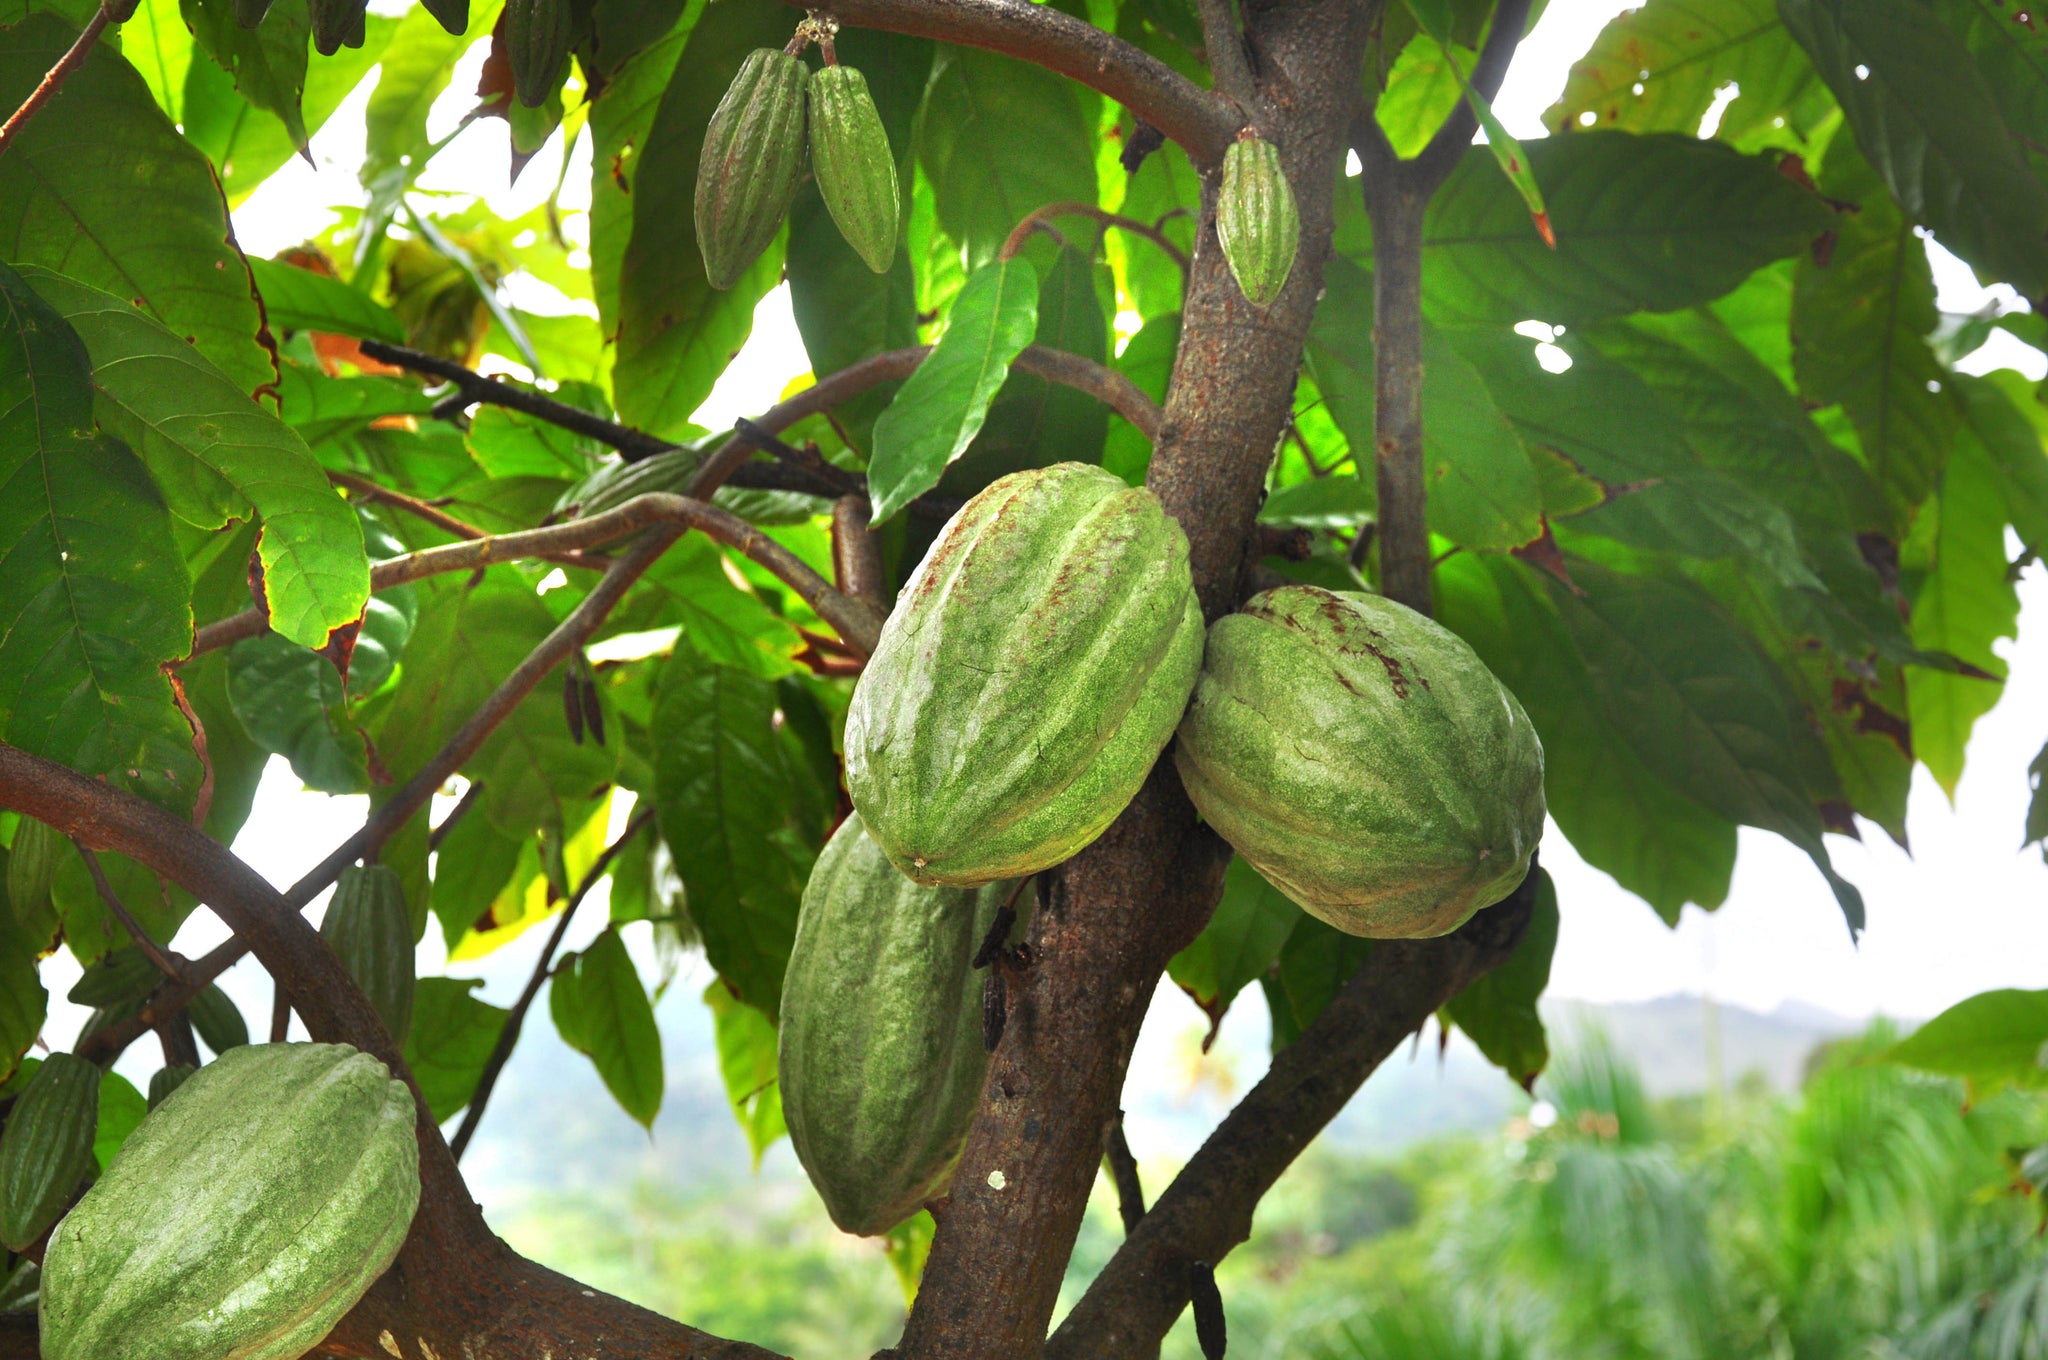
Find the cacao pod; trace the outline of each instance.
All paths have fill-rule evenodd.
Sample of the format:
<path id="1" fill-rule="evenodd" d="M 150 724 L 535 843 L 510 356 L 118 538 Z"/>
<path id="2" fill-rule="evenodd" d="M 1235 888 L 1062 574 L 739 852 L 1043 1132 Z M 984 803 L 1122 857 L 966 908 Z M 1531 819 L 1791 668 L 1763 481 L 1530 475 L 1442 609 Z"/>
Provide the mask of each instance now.
<path id="1" fill-rule="evenodd" d="M 367 0 L 308 0 L 314 47 L 322 56 L 332 56 L 342 45 L 359 50 L 365 43 Z"/>
<path id="2" fill-rule="evenodd" d="M 137 947 L 123 947 L 109 951 L 84 970 L 79 980 L 68 993 L 67 1000 L 74 1004 L 92 1007 L 109 1007 L 145 1000 L 163 977 L 155 966 Z"/>
<path id="3" fill-rule="evenodd" d="M 652 493 L 681 494 L 703 461 L 703 450 L 695 446 L 679 446 L 636 461 L 612 460 L 603 463 L 563 494 L 554 507 L 557 513 L 571 513 L 580 518 L 588 518 L 616 508 L 641 495 Z"/>
<path id="4" fill-rule="evenodd" d="M 828 65 L 809 79 L 809 133 L 812 167 L 822 198 L 845 240 L 874 273 L 887 273 L 896 250 L 900 198 L 895 166 L 888 138 L 863 76 L 857 69 L 842 65 Z"/>
<path id="5" fill-rule="evenodd" d="M 502 43 L 513 77 L 516 98 L 528 108 L 537 108 L 544 104 L 556 88 L 571 39 L 571 12 L 568 0 L 507 0 L 503 13 Z"/>
<path id="6" fill-rule="evenodd" d="M 971 966 L 978 945 L 1010 891 L 1008 882 L 975 889 L 921 887 L 897 872 L 852 813 L 824 849 L 805 888 L 782 994 L 778 1068 L 783 1115 L 796 1153 L 840 1229 L 862 1235 L 882 1235 L 945 1190 L 979 1098 L 987 1061 L 981 1042 L 980 976 Z"/>
<path id="7" fill-rule="evenodd" d="M 1178 733 L 1175 758 L 1184 786 L 1204 818 L 1261 874 L 1309 912 L 1348 934 L 1374 938 L 1428 937 L 1446 933 L 1517 887 L 1542 832 L 1545 812 L 1542 746 L 1523 708 L 1462 639 L 1433 621 L 1385 598 L 1292 585 L 1264 592 L 1211 627 L 1200 678 Z"/>
<path id="8" fill-rule="evenodd" d="M 198 1036 L 214 1054 L 219 1055 L 249 1043 L 249 1033 L 244 1018 L 236 1006 L 216 984 L 208 984 L 188 1003 L 187 1015 Z"/>
<path id="9" fill-rule="evenodd" d="M 173 1064 L 160 1069 L 152 1076 L 147 1095 L 147 1107 L 152 1111 L 197 1072 L 197 1067 L 183 1064 Z"/>
<path id="10" fill-rule="evenodd" d="M 469 19 L 469 0 L 421 0 L 422 7 L 451 35 L 460 36 L 467 32 Z"/>
<path id="11" fill-rule="evenodd" d="M 1299 218 L 1293 194 L 1284 173 L 1277 148 L 1258 138 L 1236 140 L 1226 152 L 1216 215 L 1217 234 L 1226 260 L 1245 297 L 1257 307 L 1265 308 L 1277 298 L 1291 273 L 1299 243 Z"/>
<path id="12" fill-rule="evenodd" d="M 16 1101 L 0 1138 L 0 1245 L 19 1252 L 40 1238 L 64 1212 L 80 1182 L 93 1166 L 93 1148 L 97 1127 L 101 1072 L 94 1064 L 73 1054 L 59 1053 L 45 1059 Z"/>
<path id="13" fill-rule="evenodd" d="M 1153 494 L 1096 467 L 1068 463 L 1004 476 L 976 495 L 948 522 L 903 590 L 853 696 L 845 731 L 847 785 L 871 835 L 901 870 L 921 883 L 967 886 L 1028 874 L 1058 864 L 1094 840 L 1133 798 L 1178 723 L 1200 663 L 1204 620 L 1190 583 L 1186 538 Z"/>
<path id="14" fill-rule="evenodd" d="M 415 992 L 415 962 L 414 941 L 402 883 L 397 871 L 384 864 L 346 867 L 341 873 L 321 925 L 321 935 L 365 993 L 397 1044 L 402 1045 L 409 1031 Z"/>
<path id="15" fill-rule="evenodd" d="M 27 929 L 38 924 L 50 908 L 50 893 L 56 852 L 63 839 L 61 833 L 39 821 L 24 816 L 17 826 L 7 863 L 6 892 L 16 920 Z"/>
<path id="16" fill-rule="evenodd" d="M 190 1078 L 144 1119 L 96 1184 L 51 1235 L 42 1276 L 42 1354 L 46 1360 L 294 1360 L 315 1346 L 390 1264 L 402 1243 L 420 1197 L 414 1107 L 410 1091 L 373 1058 L 342 1045 L 273 1044 L 236 1048 Z"/>
<path id="17" fill-rule="evenodd" d="M 802 176 L 805 158 L 805 91 L 809 71 L 796 57 L 780 50 L 763 48 L 750 53 L 709 121 L 698 168 L 694 202 L 696 230 L 710 285 L 719 290 L 730 289 L 775 236 Z"/>

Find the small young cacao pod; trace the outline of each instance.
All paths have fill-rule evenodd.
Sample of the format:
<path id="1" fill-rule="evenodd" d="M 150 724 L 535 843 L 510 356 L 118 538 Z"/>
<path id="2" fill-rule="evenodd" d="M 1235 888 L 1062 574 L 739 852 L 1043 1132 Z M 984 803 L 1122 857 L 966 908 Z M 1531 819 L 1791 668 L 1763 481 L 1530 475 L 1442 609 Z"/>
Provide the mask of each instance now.
<path id="1" fill-rule="evenodd" d="M 812 168 L 821 195 L 842 236 L 873 272 L 886 274 L 895 255 L 900 204 L 898 181 L 888 138 L 863 76 L 853 67 L 829 64 L 810 78 L 809 134 Z"/>
<path id="2" fill-rule="evenodd" d="M 901 870 L 921 883 L 969 886 L 1043 870 L 1070 857 L 1102 833 L 1136 794 L 1180 720 L 1202 653 L 1203 616 L 1191 586 L 1186 536 L 1155 496 L 1098 467 L 1066 463 L 1004 476 L 976 495 L 948 522 L 903 590 L 855 690 L 845 727 L 846 783 L 871 835 Z"/>
<path id="3" fill-rule="evenodd" d="M 122 947 L 109 951 L 84 970 L 79 980 L 69 991 L 67 998 L 73 1004 L 91 1007 L 108 1007 L 144 1000 L 163 977 L 153 963 L 136 947 Z"/>
<path id="4" fill-rule="evenodd" d="M 1384 597 L 1289 584 L 1260 594 L 1210 628 L 1201 674 L 1178 732 L 1173 755 L 1184 786 L 1203 818 L 1271 883 L 1309 912 L 1342 931 L 1367 938 L 1420 938 L 1446 934 L 1520 884 L 1544 826 L 1543 753 L 1531 719 L 1465 641 L 1437 623 Z"/>
<path id="5" fill-rule="evenodd" d="M 322 936 L 370 1000 L 396 1042 L 402 1045 L 409 1031 L 415 991 L 414 941 L 401 879 L 395 869 L 381 863 L 343 869 L 321 925 Z"/>
<path id="6" fill-rule="evenodd" d="M 72 1194 L 93 1164 L 93 1147 L 97 1126 L 101 1072 L 95 1064 L 71 1054 L 60 1052 L 43 1061 L 17 1100 L 0 1137 L 0 1245 L 19 1252 L 40 1238 L 69 1206 Z"/>
<path id="7" fill-rule="evenodd" d="M 699 164 L 695 192 L 695 227 L 710 284 L 720 290 L 731 288 L 775 236 L 801 178 L 805 160 L 805 93 L 809 71 L 799 59 L 783 51 L 763 48 L 750 53 L 709 121 Z"/>
<path id="8" fill-rule="evenodd" d="M 570 44 L 571 7 L 568 0 L 506 0 L 502 22 L 501 39 L 513 77 L 516 98 L 526 107 L 536 108 L 545 103 L 556 87 Z"/>
<path id="9" fill-rule="evenodd" d="M 409 1090 L 372 1057 L 340 1045 L 272 1044 L 238 1048 L 193 1075 L 142 1121 L 96 1184 L 51 1234 L 41 1280 L 41 1354 L 48 1360 L 294 1360 L 319 1342 L 389 1266 L 404 1239 L 420 1197 L 414 1103 Z"/>
<path id="10" fill-rule="evenodd" d="M 152 1076 L 147 1095 L 147 1108 L 153 1110 L 197 1072 L 197 1068 L 189 1065 L 175 1064 L 160 1069 Z"/>
<path id="11" fill-rule="evenodd" d="M 367 0 L 308 0 L 314 47 L 322 56 L 332 56 L 342 45 L 359 50 L 365 43 Z"/>
<path id="12" fill-rule="evenodd" d="M 217 985 L 209 983 L 188 1003 L 187 1015 L 200 1040 L 217 1056 L 237 1047 L 248 1044 L 250 1038 L 245 1019 L 235 1005 Z"/>
<path id="13" fill-rule="evenodd" d="M 7 863 L 6 891 L 16 922 L 27 928 L 37 922 L 49 905 L 51 883 L 57 849 L 64 839 L 60 833 L 39 821 L 24 816 L 17 827 Z"/>
<path id="14" fill-rule="evenodd" d="M 1298 249 L 1300 224 L 1294 197 L 1282 168 L 1277 148 L 1262 139 L 1247 137 L 1234 142 L 1226 152 L 1216 215 L 1217 234 L 1227 262 L 1245 297 L 1260 309 L 1270 305 L 1279 295 L 1291 272 Z"/>
<path id="15" fill-rule="evenodd" d="M 823 851 L 807 883 L 782 995 L 778 1067 L 783 1113 L 796 1153 L 838 1227 L 860 1235 L 882 1235 L 944 1190 L 972 1119 L 987 1067 L 981 1032 L 981 977 L 972 967 L 973 954 L 1013 885 L 1001 882 L 976 889 L 918 887 L 894 868 L 854 814 L 847 817 Z"/>

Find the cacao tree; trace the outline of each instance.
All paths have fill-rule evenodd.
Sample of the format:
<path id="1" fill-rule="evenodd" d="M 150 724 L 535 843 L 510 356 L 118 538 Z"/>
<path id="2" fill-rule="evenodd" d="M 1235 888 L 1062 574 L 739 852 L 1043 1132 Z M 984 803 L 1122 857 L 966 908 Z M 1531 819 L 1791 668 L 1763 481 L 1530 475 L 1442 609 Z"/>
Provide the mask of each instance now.
<path id="1" fill-rule="evenodd" d="M 1725 899 L 1742 826 L 1792 841 L 1858 932 L 1862 899 L 1829 862 L 1828 835 L 1903 834 L 1914 764 L 1953 790 L 1972 723 L 1999 699 L 2018 574 L 2048 539 L 2048 413 L 2024 376 L 1980 361 L 1991 334 L 2048 351 L 2048 38 L 2018 0 L 1652 0 L 1615 18 L 1566 74 L 1544 138 L 1512 138 L 1491 105 L 1540 7 L 1527 0 L 904 0 L 431 0 L 401 13 L 342 0 L 0 0 L 0 385 L 0 1280 L 0 1356 L 668 1357 L 769 1355 L 607 1296 L 516 1255 L 485 1224 L 457 1169 L 536 1002 L 641 1123 L 662 1104 L 659 1034 L 624 928 L 706 956 L 735 1109 L 758 1146 L 788 1129 L 836 1222 L 894 1238 L 917 1281 L 899 1355 L 1145 1357 L 1190 1304 L 1205 1352 L 1228 1345 L 1214 1265 L 1247 1237 L 1259 1199 L 1390 1052 L 1435 1016 L 1526 1086 L 1548 1056 L 1538 1014 L 1560 907 L 1531 850 L 1545 823 L 1666 919 Z M 1209 1013 L 1264 1001 L 1273 1065 L 1168 1186 L 1141 1186 L 1117 1110 L 1132 1043 L 1163 979 Z M 272 259 L 241 249 L 233 215 L 366 85 L 361 193 L 332 229 Z M 564 176 L 542 208 L 515 220 L 425 189 L 431 109 L 468 52 L 485 55 L 467 137 L 507 138 L 516 171 L 552 144 Z M 282 892 L 229 850 L 274 756 L 315 791 L 369 795 L 363 826 Z M 770 292 L 786 285 L 810 376 L 731 430 L 693 424 Z M 508 1011 L 414 965 L 427 931 L 472 957 L 551 919 L 532 979 Z M 1056 1329 L 1048 1330 L 1090 1187 L 1107 1165 L 1128 1237 Z M 2018 300 L 1973 316 L 1938 311 L 1928 251 L 1938 245 Z M 277 985 L 264 1045 L 213 980 L 249 954 Z M 50 1032 L 45 961 L 64 949 L 82 966 L 83 1032 Z M 2019 993 L 1993 1016 L 2030 1073 L 2048 1020 Z M 164 1058 L 147 1100 L 105 1069 L 149 1035 Z M 173 946 L 201 905 L 233 936 L 199 959 Z M 597 888 L 610 919 L 588 949 L 562 945 Z M 1939 1032 L 1908 1059 L 1945 1070 Z"/>

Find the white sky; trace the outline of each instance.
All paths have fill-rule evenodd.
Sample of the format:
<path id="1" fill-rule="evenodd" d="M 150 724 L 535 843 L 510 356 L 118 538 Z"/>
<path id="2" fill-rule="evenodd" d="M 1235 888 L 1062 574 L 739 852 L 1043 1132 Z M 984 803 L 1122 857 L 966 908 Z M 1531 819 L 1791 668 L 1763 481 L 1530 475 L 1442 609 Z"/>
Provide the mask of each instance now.
<path id="1" fill-rule="evenodd" d="M 1543 856 L 1558 885 L 1565 923 L 1553 972 L 1553 993 L 1592 1000 L 1623 1000 L 1694 990 L 1763 1010 L 1790 999 L 1849 1014 L 1924 1016 L 1985 987 L 2048 985 L 2048 867 L 2017 849 L 2026 803 L 2025 767 L 2048 732 L 2048 584 L 2038 566 L 2021 582 L 2023 635 L 2006 649 L 2013 673 L 2001 705 L 1978 725 L 1954 810 L 1923 770 L 1913 793 L 1910 858 L 1878 833 L 1863 845 L 1831 837 L 1837 865 L 1866 895 L 1870 925 L 1860 948 L 1852 947 L 1833 898 L 1803 855 L 1771 835 L 1745 831 L 1730 901 L 1714 916 L 1690 909 L 1677 930 L 1667 930 L 1643 904 L 1576 859 L 1560 834 L 1546 838 Z M 365 85 L 313 141 L 318 171 L 295 160 L 235 213 L 245 247 L 264 254 L 301 240 L 333 219 L 321 205 L 355 201 Z M 363 799 L 332 800 L 298 791 L 282 762 L 274 762 L 255 816 L 235 848 L 282 886 L 359 824 Z M 1561 87 L 1566 68 L 1620 6 L 1608 0 L 1555 0 L 1521 52 L 1497 107 L 1516 136 L 1541 136 L 1538 115 Z M 714 428 L 770 405 L 789 379 L 808 367 L 781 289 L 757 311 L 755 333 L 700 414 L 700 423 Z M 503 123 L 482 121 L 433 162 L 427 187 L 481 193 L 505 216 L 527 210 L 543 197 L 559 169 L 559 140 L 530 164 L 517 187 L 505 190 L 509 166 Z M 1946 310 L 1975 310 L 1987 296 L 1961 264 L 1937 251 L 1937 276 Z M 471 101 L 480 47 L 465 62 L 432 118 L 436 136 L 453 129 Z M 491 976 L 490 996 L 502 1002 L 531 952 L 517 946 L 476 972 Z M 1973 368 L 2011 363 L 2041 377 L 2042 357 L 2004 336 Z M 221 937 L 217 924 L 200 912 L 177 943 L 195 954 Z M 570 179 L 572 208 L 587 201 L 587 148 Z M 257 993 L 254 977 L 232 980 L 255 1023 Z M 593 910 L 575 934 L 587 938 L 602 916 Z"/>

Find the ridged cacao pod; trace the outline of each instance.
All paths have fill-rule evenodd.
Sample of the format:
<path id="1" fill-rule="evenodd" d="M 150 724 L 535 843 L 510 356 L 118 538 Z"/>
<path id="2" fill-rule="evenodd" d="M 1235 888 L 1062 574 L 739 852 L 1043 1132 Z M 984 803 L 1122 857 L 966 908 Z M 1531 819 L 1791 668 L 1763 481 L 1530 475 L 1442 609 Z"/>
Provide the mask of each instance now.
<path id="1" fill-rule="evenodd" d="M 749 54 L 709 122 L 700 159 L 695 192 L 695 227 L 710 284 L 720 290 L 731 288 L 775 236 L 800 181 L 805 161 L 805 91 L 809 73 L 802 62 L 784 51 L 763 48 Z"/>
<path id="2" fill-rule="evenodd" d="M 1520 705 L 1463 640 L 1432 620 L 1382 597 L 1291 585 L 1261 594 L 1211 627 L 1200 679 L 1179 730 L 1174 757 L 1185 788 L 1205 819 L 1258 871 L 1311 914 L 1348 933 L 1373 939 L 1443 935 L 1514 889 L 1523 877 L 1544 824 L 1543 757 L 1537 734 Z"/>
<path id="3" fill-rule="evenodd" d="M 809 135 L 812 167 L 822 198 L 843 237 L 873 272 L 886 274 L 895 255 L 900 204 L 898 181 L 888 138 L 863 76 L 856 68 L 831 64 L 810 77 Z"/>
<path id="4" fill-rule="evenodd" d="M 144 1000 L 163 977 L 155 965 L 136 947 L 123 947 L 109 951 L 85 969 L 67 995 L 67 1000 L 74 1004 L 93 1007 L 109 1007 Z"/>
<path id="5" fill-rule="evenodd" d="M 413 1100 L 409 1090 L 373 1058 L 342 1045 L 275 1044 L 237 1048 L 191 1077 L 142 1122 L 100 1179 L 51 1236 L 42 1274 L 42 1355 L 48 1360 L 295 1360 L 316 1345 L 391 1263 L 404 1239 L 420 1197 Z"/>
<path id="6" fill-rule="evenodd" d="M 903 591 L 855 691 L 845 729 L 847 784 L 871 835 L 900 869 L 922 883 L 967 886 L 1029 874 L 1063 861 L 1098 837 L 1133 798 L 1180 719 L 1202 654 L 1203 619 L 1191 587 L 1185 535 L 1152 494 L 1096 467 L 1070 463 L 1004 476 L 971 499 L 945 526 Z"/>
<path id="7" fill-rule="evenodd" d="M 536 108 L 545 103 L 556 87 L 571 39 L 571 11 L 568 0 L 506 0 L 503 16 L 502 43 L 513 77 L 516 98 L 526 107 Z"/>
<path id="8" fill-rule="evenodd" d="M 397 1043 L 402 1045 L 409 1031 L 415 992 L 415 960 L 414 941 L 402 883 L 397 871 L 386 865 L 350 866 L 342 871 L 320 927 L 322 936 L 362 989 Z"/>
<path id="9" fill-rule="evenodd" d="M 50 891 L 57 849 L 63 839 L 62 835 L 42 822 L 25 817 L 18 824 L 7 862 L 6 891 L 16 921 L 26 928 L 39 923 L 50 906 Z"/>
<path id="10" fill-rule="evenodd" d="M 1217 234 L 1226 260 L 1245 297 L 1257 307 L 1267 307 L 1277 298 L 1290 275 L 1298 249 L 1300 225 L 1294 197 L 1281 165 L 1277 147 L 1254 137 L 1234 142 L 1226 152 L 1216 215 Z"/>
<path id="11" fill-rule="evenodd" d="M 18 1252 L 38 1240 L 65 1211 L 76 1188 L 93 1165 L 93 1147 L 97 1126 L 101 1072 L 93 1063 L 72 1054 L 60 1053 L 45 1059 L 16 1101 L 0 1137 L 0 1245 Z"/>
<path id="12" fill-rule="evenodd" d="M 184 1064 L 173 1064 L 160 1069 L 152 1076 L 147 1094 L 147 1108 L 153 1111 L 197 1072 L 197 1067 Z"/>
<path id="13" fill-rule="evenodd" d="M 249 1034 L 245 1019 L 230 998 L 215 984 L 209 984 L 188 1003 L 187 1015 L 198 1036 L 214 1054 L 219 1055 L 249 1043 Z"/>
<path id="14" fill-rule="evenodd" d="M 981 980 L 971 961 L 1012 885 L 1000 882 L 975 889 L 921 887 L 904 878 L 865 832 L 857 812 L 846 819 L 820 856 L 807 884 L 783 989 L 779 1046 L 779 1081 L 784 1118 L 797 1154 L 839 1228 L 860 1235 L 882 1235 L 945 1190 L 978 1101 L 987 1063 L 981 1040 Z"/>
<path id="15" fill-rule="evenodd" d="M 308 0 L 314 48 L 323 56 L 332 56 L 342 45 L 359 50 L 365 43 L 367 0 Z"/>
<path id="16" fill-rule="evenodd" d="M 559 514 L 573 511 L 577 518 L 588 518 L 619 507 L 638 496 L 651 493 L 681 494 L 704 459 L 703 450 L 693 446 L 682 446 L 631 462 L 620 460 L 603 463 L 564 493 L 554 508 Z"/>

